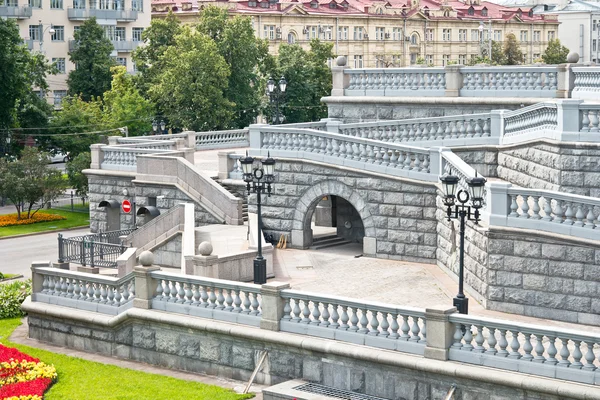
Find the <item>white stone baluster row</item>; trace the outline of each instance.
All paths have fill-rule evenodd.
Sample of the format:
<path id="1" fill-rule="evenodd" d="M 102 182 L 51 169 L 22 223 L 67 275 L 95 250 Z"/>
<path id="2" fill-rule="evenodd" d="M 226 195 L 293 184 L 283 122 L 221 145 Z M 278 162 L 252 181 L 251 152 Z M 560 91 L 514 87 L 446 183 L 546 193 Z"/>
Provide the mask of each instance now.
<path id="1" fill-rule="evenodd" d="M 581 117 L 581 127 L 580 132 L 588 132 L 595 133 L 600 131 L 600 109 L 596 108 L 597 109 L 584 109 L 580 111 Z"/>
<path id="2" fill-rule="evenodd" d="M 132 301 L 135 296 L 135 288 L 133 276 L 125 282 L 109 283 L 105 283 L 94 280 L 89 280 L 79 277 L 72 277 L 48 275 L 44 274 L 41 293 L 50 296 L 63 297 L 75 300 L 84 301 L 102 304 L 110 306 L 118 307 Z"/>
<path id="3" fill-rule="evenodd" d="M 557 90 L 557 72 L 553 71 L 508 72 L 483 70 L 469 72 L 466 68 L 463 71 L 463 88 L 467 90 L 480 90 L 484 91 L 499 90 L 520 90 L 524 91 L 543 90 Z"/>
<path id="4" fill-rule="evenodd" d="M 246 129 L 241 129 L 239 130 L 222 131 L 200 132 L 196 132 L 196 148 L 198 149 L 210 147 L 223 147 L 237 145 L 247 146 L 249 143 L 249 131 Z"/>
<path id="5" fill-rule="evenodd" d="M 351 70 L 346 72 L 349 76 L 349 84 L 347 88 L 349 90 L 369 91 L 370 90 L 444 90 L 446 85 L 444 71 L 435 69 L 427 70 L 409 70 L 390 69 L 382 70 L 376 69 L 374 70 Z"/>
<path id="6" fill-rule="evenodd" d="M 574 92 L 584 91 L 587 92 L 600 92 L 600 71 L 598 68 L 584 67 L 581 68 L 574 68 L 573 71 L 575 76 L 574 83 Z"/>
<path id="7" fill-rule="evenodd" d="M 513 112 L 512 115 L 507 115 L 504 120 L 504 130 L 505 136 L 512 136 L 529 131 L 543 129 L 550 129 L 554 130 L 558 128 L 557 111 L 556 106 L 547 106 L 537 107 L 533 109 L 524 109 Z"/>

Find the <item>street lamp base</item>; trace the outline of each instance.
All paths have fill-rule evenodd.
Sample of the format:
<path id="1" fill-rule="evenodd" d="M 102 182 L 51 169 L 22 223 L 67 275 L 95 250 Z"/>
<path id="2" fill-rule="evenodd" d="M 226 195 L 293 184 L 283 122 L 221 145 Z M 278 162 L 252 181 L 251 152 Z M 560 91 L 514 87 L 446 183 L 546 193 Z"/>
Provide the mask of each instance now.
<path id="1" fill-rule="evenodd" d="M 266 259 L 262 258 L 263 259 L 254 259 L 253 266 L 254 264 L 254 284 L 264 284 L 267 282 L 266 271 Z"/>
<path id="2" fill-rule="evenodd" d="M 457 309 L 460 314 L 468 314 L 468 298 L 464 297 L 463 298 L 455 297 L 453 300 L 453 304 Z"/>

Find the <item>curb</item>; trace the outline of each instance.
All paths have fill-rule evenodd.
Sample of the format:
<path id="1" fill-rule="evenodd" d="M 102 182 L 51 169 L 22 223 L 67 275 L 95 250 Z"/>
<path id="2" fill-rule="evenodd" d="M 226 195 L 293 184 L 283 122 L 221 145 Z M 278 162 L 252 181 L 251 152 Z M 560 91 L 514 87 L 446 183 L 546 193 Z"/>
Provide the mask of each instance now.
<path id="1" fill-rule="evenodd" d="M 9 278 L 1 279 L 0 282 L 0 284 L 9 283 L 9 282 L 18 280 L 24 278 L 24 276 L 20 274 L 17 274 L 19 275 Z"/>
<path id="2" fill-rule="evenodd" d="M 88 227 L 89 229 L 89 225 L 84 225 L 86 226 L 81 226 L 68 228 L 64 229 L 59 229 L 43 231 L 17 235 L 10 236 L 0 237 L 0 241 L 8 239 L 20 238 L 45 234 L 55 232 L 69 231 Z"/>

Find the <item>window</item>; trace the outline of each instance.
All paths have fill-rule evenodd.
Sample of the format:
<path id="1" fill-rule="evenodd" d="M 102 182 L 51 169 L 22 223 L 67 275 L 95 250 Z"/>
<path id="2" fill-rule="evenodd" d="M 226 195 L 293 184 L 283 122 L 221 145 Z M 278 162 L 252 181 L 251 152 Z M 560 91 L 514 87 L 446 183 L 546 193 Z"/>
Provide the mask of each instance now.
<path id="1" fill-rule="evenodd" d="M 485 17 L 489 16 L 488 15 L 488 11 L 487 8 L 484 7 L 481 11 L 481 15 Z"/>
<path id="2" fill-rule="evenodd" d="M 62 99 L 67 96 L 67 91 L 65 90 L 54 90 L 53 95 L 54 93 L 54 106 L 56 107 L 60 107 L 62 103 Z"/>
<path id="3" fill-rule="evenodd" d="M 104 28 L 106 38 L 112 41 L 116 40 L 115 37 L 115 31 L 116 27 L 114 26 L 103 26 L 103 30 Z"/>
<path id="4" fill-rule="evenodd" d="M 354 68 L 363 68 L 363 56 L 361 55 L 354 55 Z"/>
<path id="5" fill-rule="evenodd" d="M 257 5 L 256 1 L 248 1 L 248 7 L 249 7 L 253 8 L 257 6 Z"/>
<path id="6" fill-rule="evenodd" d="M 450 29 L 443 29 L 443 38 L 442 36 L 443 41 L 451 41 L 452 30 Z"/>
<path id="7" fill-rule="evenodd" d="M 122 66 L 127 67 L 127 59 L 124 57 L 116 57 L 115 62 L 116 60 L 116 64 Z"/>
<path id="8" fill-rule="evenodd" d="M 463 54 L 458 56 L 458 63 L 462 65 L 466 65 L 467 61 L 467 55 L 465 54 Z"/>
<path id="9" fill-rule="evenodd" d="M 63 0 L 51 0 L 50 3 L 50 8 L 53 9 L 62 9 L 63 7 Z"/>
<path id="10" fill-rule="evenodd" d="M 429 54 L 425 56 L 425 59 L 426 65 L 433 65 L 434 61 L 433 60 L 433 55 L 432 55 Z"/>
<path id="11" fill-rule="evenodd" d="M 84 9 L 86 8 L 86 4 L 85 0 L 73 0 L 73 8 L 78 9 Z"/>
<path id="12" fill-rule="evenodd" d="M 29 0 L 28 4 L 29 4 L 30 7 L 35 8 L 41 8 L 42 6 L 42 0 Z"/>
<path id="13" fill-rule="evenodd" d="M 467 30 L 465 29 L 460 29 L 459 32 L 459 38 L 458 36 L 459 41 L 466 41 L 467 39 Z"/>
<path id="14" fill-rule="evenodd" d="M 66 72 L 65 62 L 65 58 L 52 58 L 52 62 L 55 66 L 60 74 L 65 74 Z"/>
<path id="15" fill-rule="evenodd" d="M 34 40 L 40 40 L 41 35 L 40 34 L 40 25 L 29 25 L 29 39 Z"/>
<path id="16" fill-rule="evenodd" d="M 323 32 L 323 36 L 324 40 L 332 40 L 333 38 L 333 26 L 326 26 L 322 27 Z"/>
<path id="17" fill-rule="evenodd" d="M 395 27 L 392 31 L 393 33 L 393 40 L 403 40 L 403 36 L 402 29 L 400 28 Z"/>
<path id="18" fill-rule="evenodd" d="M 501 41 L 502 39 L 502 31 L 500 30 L 494 30 L 494 41 Z"/>
<path id="19" fill-rule="evenodd" d="M 137 11 L 143 11 L 143 0 L 132 0 L 131 7 L 132 10 Z"/>
<path id="20" fill-rule="evenodd" d="M 471 5 L 471 7 L 469 7 L 468 11 L 468 15 L 473 16 L 474 14 L 474 9 Z"/>
<path id="21" fill-rule="evenodd" d="M 54 30 L 54 34 L 51 35 L 51 40 L 54 41 L 64 41 L 64 26 L 57 26 L 55 25 L 53 26 Z"/>
<path id="22" fill-rule="evenodd" d="M 376 55 L 376 68 L 385 68 L 385 56 L 383 55 Z"/>
<path id="23" fill-rule="evenodd" d="M 263 38 L 266 38 L 270 40 L 274 40 L 275 38 L 275 25 L 264 25 L 264 33 Z"/>
<path id="24" fill-rule="evenodd" d="M 348 33 L 349 29 L 348 26 L 339 26 L 338 29 L 338 39 L 341 40 L 348 40 Z"/>
<path id="25" fill-rule="evenodd" d="M 40 90 L 37 90 L 33 92 L 39 97 L 39 98 L 43 100 L 45 98 L 45 94 L 44 91 Z"/>
<path id="26" fill-rule="evenodd" d="M 410 64 L 412 65 L 416 64 L 417 59 L 418 55 L 418 53 L 411 53 L 410 56 Z"/>
<path id="27" fill-rule="evenodd" d="M 138 42 L 139 42 L 143 41 L 142 37 L 144 28 L 143 28 L 136 27 L 132 28 L 132 40 Z"/>
<path id="28" fill-rule="evenodd" d="M 529 32 L 525 30 L 521 30 L 523 31 L 520 31 L 520 41 L 523 42 L 527 42 L 528 38 L 527 39 L 528 33 Z"/>
<path id="29" fill-rule="evenodd" d="M 534 31 L 533 34 L 533 41 L 536 42 L 540 42 L 541 40 L 541 32 L 539 31 Z"/>
<path id="30" fill-rule="evenodd" d="M 311 26 L 310 33 L 311 38 L 318 38 L 318 26 Z"/>
<path id="31" fill-rule="evenodd" d="M 393 56 L 392 54 L 392 66 L 397 67 L 401 66 L 401 62 L 402 58 L 401 58 L 402 56 L 398 54 L 394 54 Z"/>
<path id="32" fill-rule="evenodd" d="M 479 41 L 479 30 L 477 29 L 472 29 L 471 32 L 471 41 Z"/>
<path id="33" fill-rule="evenodd" d="M 428 41 L 433 41 L 434 39 L 434 30 L 432 29 L 427 29 L 425 33 L 425 40 Z"/>
<path id="34" fill-rule="evenodd" d="M 296 34 L 292 32 L 289 32 L 288 35 L 288 42 L 289 44 L 293 44 L 296 43 Z"/>
<path id="35" fill-rule="evenodd" d="M 418 35 L 415 33 L 411 35 L 410 41 L 411 45 L 418 45 Z"/>
<path id="36" fill-rule="evenodd" d="M 376 40 L 384 40 L 385 38 L 385 28 L 383 27 L 377 27 L 375 28 L 376 34 Z"/>
<path id="37" fill-rule="evenodd" d="M 554 40 L 555 36 L 555 31 L 548 31 L 548 41 Z"/>
<path id="38" fill-rule="evenodd" d="M 81 27 L 79 26 L 75 26 L 73 29 L 74 37 L 75 35 L 78 31 L 79 31 Z"/>
<path id="39" fill-rule="evenodd" d="M 595 51 L 593 52 L 597 51 L 597 41 L 595 38 L 592 42 L 592 51 Z"/>
<path id="40" fill-rule="evenodd" d="M 337 7 L 336 3 L 332 1 L 333 2 L 329 3 L 329 8 L 331 9 L 335 9 Z"/>
<path id="41" fill-rule="evenodd" d="M 538 53 L 534 53 L 533 57 L 534 59 L 535 60 L 542 58 L 540 57 L 542 56 Z"/>
<path id="42" fill-rule="evenodd" d="M 450 61 L 450 55 L 443 55 L 442 58 L 442 65 L 444 66 L 448 65 L 448 64 Z"/>
<path id="43" fill-rule="evenodd" d="M 361 26 L 359 27 L 354 27 L 354 40 L 363 40 L 363 27 Z M 361 58 L 362 60 L 362 55 Z"/>
<path id="44" fill-rule="evenodd" d="M 489 29 L 485 29 L 487 30 L 482 31 L 483 35 L 483 39 L 484 41 L 488 41 L 490 37 L 490 33 L 491 33 Z"/>
<path id="45" fill-rule="evenodd" d="M 115 30 L 115 40 L 118 41 L 125 41 L 126 39 L 125 27 L 117 27 Z"/>
<path id="46" fill-rule="evenodd" d="M 593 31 L 596 31 L 596 25 L 597 21 L 595 20 L 593 20 L 593 25 L 592 23 Z"/>

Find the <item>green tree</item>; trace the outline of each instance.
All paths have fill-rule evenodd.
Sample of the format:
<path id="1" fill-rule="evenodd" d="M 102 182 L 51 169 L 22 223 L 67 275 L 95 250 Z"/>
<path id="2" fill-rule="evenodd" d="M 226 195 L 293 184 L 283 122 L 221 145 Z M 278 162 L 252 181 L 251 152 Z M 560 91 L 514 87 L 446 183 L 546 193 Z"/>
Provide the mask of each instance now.
<path id="1" fill-rule="evenodd" d="M 125 67 L 118 66 L 110 69 L 113 75 L 110 90 L 104 93 L 104 104 L 103 108 L 105 125 L 110 128 L 128 127 L 129 136 L 137 136 L 142 135 L 151 131 L 151 123 L 153 116 L 153 108 L 151 103 L 147 99 L 143 98 L 135 86 L 131 75 L 127 74 Z"/>
<path id="2" fill-rule="evenodd" d="M 504 44 L 503 52 L 505 59 L 506 65 L 520 65 L 523 61 L 523 54 L 520 48 L 520 45 L 514 34 L 510 33 L 506 36 L 506 40 Z"/>
<path id="3" fill-rule="evenodd" d="M 492 41 L 491 63 L 494 65 L 506 65 L 506 58 L 503 51 L 502 45 L 501 43 L 496 41 Z"/>
<path id="4" fill-rule="evenodd" d="M 90 18 L 81 25 L 80 29 L 75 32 L 74 37 L 76 44 L 75 48 L 69 54 L 71 62 L 76 64 L 78 67 L 70 72 L 67 80 L 69 96 L 79 96 L 86 101 L 102 96 L 102 94 L 110 89 L 111 81 L 111 75 L 110 68 L 114 65 L 114 61 L 110 55 L 113 50 L 113 44 L 106 38 L 104 29 L 97 23 L 95 18 Z"/>
<path id="5" fill-rule="evenodd" d="M 558 38 L 550 41 L 547 48 L 544 52 L 541 57 L 545 64 L 559 64 L 567 62 L 567 56 L 569 53 L 569 49 L 565 46 L 561 44 Z"/>
<path id="6" fill-rule="evenodd" d="M 230 72 L 228 86 L 224 93 L 226 98 L 234 104 L 231 127 L 242 128 L 253 122 L 258 114 L 264 87 L 261 84 L 262 77 L 260 67 L 268 57 L 268 46 L 262 45 L 262 41 L 255 36 L 250 17 L 235 16 L 229 19 L 227 10 L 219 7 L 209 6 L 202 12 L 197 29 L 215 41 L 219 52 L 229 66 Z"/>
<path id="7" fill-rule="evenodd" d="M 10 161 L 4 159 L 0 160 L 0 195 L 11 200 L 16 208 L 19 220 L 23 217 L 23 213 L 28 212 L 24 218 L 28 219 L 49 202 L 57 198 L 67 187 L 60 171 L 48 166 L 49 158 L 48 153 L 40 153 L 36 148 L 28 147 L 23 150 L 21 159 Z"/>
<path id="8" fill-rule="evenodd" d="M 76 190 L 77 195 L 80 196 L 87 195 L 88 191 L 88 180 L 86 175 L 82 173 L 83 170 L 90 168 L 91 162 L 91 156 L 89 152 L 81 153 L 67 163 L 66 168 L 69 185 Z"/>
<path id="9" fill-rule="evenodd" d="M 175 45 L 168 48 L 159 59 L 163 67 L 155 82 L 149 89 L 149 95 L 173 126 L 199 131 L 225 128 L 231 125 L 233 104 L 223 95 L 227 89 L 230 72 L 227 63 L 219 53 L 216 44 L 209 36 L 197 31 L 193 31 L 188 27 L 184 27 L 181 34 L 176 37 Z"/>

